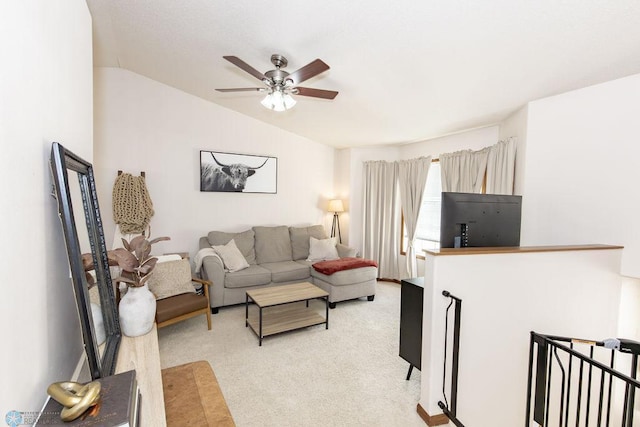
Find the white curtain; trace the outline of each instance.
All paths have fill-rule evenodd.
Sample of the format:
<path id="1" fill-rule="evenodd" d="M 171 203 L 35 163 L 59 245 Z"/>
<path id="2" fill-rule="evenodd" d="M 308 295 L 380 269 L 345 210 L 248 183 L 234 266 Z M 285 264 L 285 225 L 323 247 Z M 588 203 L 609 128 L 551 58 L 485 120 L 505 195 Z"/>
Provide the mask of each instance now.
<path id="1" fill-rule="evenodd" d="M 398 161 L 398 175 L 401 205 L 404 218 L 404 222 L 408 241 L 406 253 L 406 264 L 405 277 L 417 277 L 417 272 L 416 255 L 414 245 L 418 220 L 428 173 L 431 162 L 431 157 L 421 158 L 403 161 Z"/>
<path id="2" fill-rule="evenodd" d="M 515 174 L 515 162 L 517 141 L 515 137 L 511 137 L 506 140 L 500 141 L 490 148 L 488 157 L 487 170 L 486 193 L 491 194 L 505 194 L 509 195 L 513 194 Z"/>
<path id="3" fill-rule="evenodd" d="M 440 159 L 442 190 L 444 192 L 456 192 L 479 193 L 482 191 L 482 185 L 487 165 L 487 160 L 489 149 L 488 147 L 478 151 L 465 150 L 452 153 L 441 154 Z"/>
<path id="4" fill-rule="evenodd" d="M 400 248 L 400 223 L 399 198 L 397 182 L 398 174 L 398 164 L 384 161 L 372 161 L 364 162 L 363 169 L 364 192 L 363 199 L 363 238 L 362 245 L 364 258 L 375 260 L 378 264 L 378 278 L 399 279 L 398 255 Z"/>

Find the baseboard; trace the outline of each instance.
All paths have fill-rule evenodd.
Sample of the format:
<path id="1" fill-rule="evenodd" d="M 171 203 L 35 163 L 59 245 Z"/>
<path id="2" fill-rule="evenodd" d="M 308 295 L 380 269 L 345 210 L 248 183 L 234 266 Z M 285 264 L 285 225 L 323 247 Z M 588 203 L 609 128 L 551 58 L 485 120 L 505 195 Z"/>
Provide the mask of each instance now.
<path id="1" fill-rule="evenodd" d="M 444 425 L 449 423 L 449 419 L 444 413 L 438 414 L 432 416 L 428 414 L 426 410 L 418 402 L 417 407 L 417 412 L 419 415 L 428 426 L 435 426 Z"/>

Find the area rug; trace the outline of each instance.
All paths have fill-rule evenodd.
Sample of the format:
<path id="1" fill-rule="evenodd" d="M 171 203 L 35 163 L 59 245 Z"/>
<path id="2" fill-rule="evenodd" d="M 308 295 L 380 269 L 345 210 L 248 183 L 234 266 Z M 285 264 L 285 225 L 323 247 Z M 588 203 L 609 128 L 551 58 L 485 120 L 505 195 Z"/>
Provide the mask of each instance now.
<path id="1" fill-rule="evenodd" d="M 420 396 L 420 372 L 415 369 L 410 380 L 405 381 L 408 365 L 399 355 L 400 284 L 378 281 L 375 301 L 363 299 L 338 303 L 336 309 L 330 310 L 329 329 L 321 325 L 264 338 L 261 348 L 255 334 L 245 326 L 245 306 L 222 308 L 212 319 L 212 330 L 208 331 L 204 315 L 159 330 L 160 357 L 163 369 L 197 360 L 207 360 L 212 367 L 237 426 L 425 426 L 415 410 Z M 324 308 L 322 301 L 312 301 L 312 307 L 322 312 Z"/>

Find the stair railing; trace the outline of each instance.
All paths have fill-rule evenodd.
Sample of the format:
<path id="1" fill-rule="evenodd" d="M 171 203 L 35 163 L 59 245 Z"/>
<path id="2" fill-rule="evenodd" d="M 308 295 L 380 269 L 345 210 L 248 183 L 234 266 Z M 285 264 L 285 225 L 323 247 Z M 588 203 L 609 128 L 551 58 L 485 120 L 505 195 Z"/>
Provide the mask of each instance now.
<path id="1" fill-rule="evenodd" d="M 526 427 L 533 422 L 540 426 L 605 426 L 618 425 L 624 427 L 633 427 L 636 398 L 636 393 L 640 388 L 640 383 L 637 379 L 640 343 L 624 339 L 612 339 L 597 341 L 546 335 L 531 332 L 529 358 L 526 415 Z M 622 369 L 630 374 L 621 373 Z M 559 378 L 555 373 L 559 369 Z"/>
<path id="2" fill-rule="evenodd" d="M 450 299 L 445 315 L 445 332 L 444 355 L 443 382 L 442 390 L 444 402 L 439 400 L 438 405 L 443 412 L 449 419 L 454 424 L 458 427 L 464 427 L 464 425 L 457 417 L 458 366 L 459 362 L 460 336 L 460 331 L 461 309 L 462 300 L 443 289 L 442 295 Z M 447 362 L 448 338 L 448 329 L 449 311 L 453 304 L 454 306 L 453 344 L 452 349 L 451 375 L 450 384 L 450 395 L 451 399 L 450 406 L 447 398 L 446 391 Z"/>

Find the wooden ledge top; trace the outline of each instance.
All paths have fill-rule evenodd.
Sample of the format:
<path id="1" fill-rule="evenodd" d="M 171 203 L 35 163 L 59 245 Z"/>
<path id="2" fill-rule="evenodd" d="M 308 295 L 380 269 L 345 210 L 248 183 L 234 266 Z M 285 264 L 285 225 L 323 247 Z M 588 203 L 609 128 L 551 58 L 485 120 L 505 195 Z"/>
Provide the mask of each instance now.
<path id="1" fill-rule="evenodd" d="M 623 246 L 596 244 L 589 244 L 587 245 L 571 245 L 549 246 L 512 247 L 478 247 L 456 248 L 443 248 L 436 250 L 424 250 L 425 254 L 434 256 L 465 255 L 488 254 L 528 253 L 539 252 L 577 251 L 590 250 L 598 250 L 623 249 Z"/>

